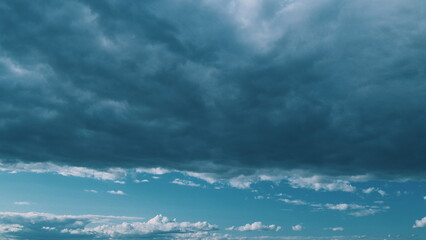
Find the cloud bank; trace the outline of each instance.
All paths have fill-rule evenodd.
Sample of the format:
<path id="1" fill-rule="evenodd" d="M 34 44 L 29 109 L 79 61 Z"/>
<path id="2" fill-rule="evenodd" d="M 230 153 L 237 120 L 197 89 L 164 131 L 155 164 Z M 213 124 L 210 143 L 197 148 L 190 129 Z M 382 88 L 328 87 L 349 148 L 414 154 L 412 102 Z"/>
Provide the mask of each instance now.
<path id="1" fill-rule="evenodd" d="M 27 213 L 5 212 L 0 212 L 0 232 L 3 236 L 10 237 L 14 239 L 102 239 L 125 239 L 134 238 L 167 239 L 178 238 L 179 234 L 190 233 L 206 233 L 217 229 L 217 226 L 204 222 L 177 222 L 159 214 L 146 222 L 139 222 L 140 218 L 130 217 L 124 217 L 93 215 L 56 215 L 52 214 L 31 212 Z M 111 221 L 123 221 L 120 223 L 111 223 Z"/>
<path id="2" fill-rule="evenodd" d="M 0 158 L 8 162 L 53 162 L 67 165 L 98 169 L 111 168 L 159 167 L 197 172 L 219 173 L 211 164 L 232 168 L 243 167 L 246 174 L 259 168 L 306 169 L 332 175 L 355 175 L 367 172 L 384 177 L 426 177 L 425 149 L 426 87 L 424 66 L 426 46 L 426 25 L 421 0 L 406 1 L 390 0 L 367 1 L 307 0 L 241 1 L 91 1 L 18 1 L 1 2 L 0 10 Z M 324 187 L 351 190 L 345 183 Z"/>

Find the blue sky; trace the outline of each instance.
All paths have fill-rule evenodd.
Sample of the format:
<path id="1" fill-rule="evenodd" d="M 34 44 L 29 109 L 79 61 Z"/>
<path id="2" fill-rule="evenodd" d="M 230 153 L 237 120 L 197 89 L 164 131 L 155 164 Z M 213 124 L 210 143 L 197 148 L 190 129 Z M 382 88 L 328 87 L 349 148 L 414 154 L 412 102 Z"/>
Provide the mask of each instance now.
<path id="1" fill-rule="evenodd" d="M 333 239 L 423 239 L 426 235 L 422 228 L 425 224 L 419 222 L 417 227 L 415 220 L 422 220 L 426 208 L 425 183 L 421 181 L 413 181 L 395 182 L 372 180 L 365 176 L 350 180 L 316 175 L 317 176 L 304 178 L 297 174 L 291 181 L 287 179 L 289 175 L 281 175 L 279 180 L 265 180 L 267 175 L 250 176 L 245 180 L 227 179 L 209 179 L 210 182 L 203 180 L 204 176 L 190 177 L 191 173 L 168 171 L 160 168 L 148 169 L 136 169 L 101 171 L 48 164 L 30 164 L 3 168 L 0 177 L 2 184 L 0 190 L 4 194 L 0 201 L 0 219 L 4 222 L 3 227 L 14 223 L 22 226 L 22 230 L 17 232 L 3 232 L 5 237 L 28 238 L 34 234 L 39 234 L 45 238 L 55 238 L 60 231 L 67 228 L 55 219 L 70 215 L 76 219 L 89 214 L 105 218 L 100 222 L 91 219 L 85 226 L 74 226 L 75 230 L 87 229 L 102 225 L 110 226 L 110 231 L 87 232 L 79 237 L 90 238 L 109 238 L 126 239 L 132 236 L 132 230 L 120 231 L 111 227 L 123 223 L 145 222 L 160 214 L 180 222 L 196 223 L 205 221 L 213 226 L 209 229 L 192 229 L 187 231 L 192 233 L 197 232 L 204 235 L 189 237 L 195 239 L 322 239 L 326 237 Z M 180 238 L 171 229 L 139 233 L 139 237 L 158 238 Z M 39 229 L 30 229 L 34 222 L 40 225 Z M 72 237 L 72 234 L 61 232 L 63 238 Z M 124 219 L 108 219 L 108 216 L 119 216 Z M 38 214 L 54 214 L 45 219 Z M 55 227 L 55 230 L 41 229 L 44 227 Z M 21 218 L 11 215 L 21 213 Z"/>
<path id="2" fill-rule="evenodd" d="M 152 0 L 138 1 L 122 0 L 88 1 L 84 0 L 0 1 L 0 239 L 222 239 L 355 240 L 426 239 L 426 124 L 426 2 L 422 0 L 403 1 L 399 0 Z"/>

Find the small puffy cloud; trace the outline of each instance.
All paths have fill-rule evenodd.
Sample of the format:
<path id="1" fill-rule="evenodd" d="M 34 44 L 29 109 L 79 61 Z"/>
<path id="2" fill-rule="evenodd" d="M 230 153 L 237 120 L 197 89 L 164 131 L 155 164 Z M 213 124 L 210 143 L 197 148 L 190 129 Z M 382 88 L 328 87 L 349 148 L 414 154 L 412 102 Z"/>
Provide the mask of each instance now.
<path id="1" fill-rule="evenodd" d="M 114 180 L 114 183 L 121 184 L 122 184 L 122 185 L 126 183 L 125 181 L 116 180 L 115 182 Z"/>
<path id="2" fill-rule="evenodd" d="M 125 193 L 123 191 L 119 190 L 111 190 L 107 191 L 107 193 L 115 195 L 125 195 Z"/>
<path id="3" fill-rule="evenodd" d="M 336 232 L 337 231 L 342 231 L 345 229 L 342 227 L 331 227 L 329 228 L 324 228 L 324 230 L 328 230 Z"/>
<path id="4" fill-rule="evenodd" d="M 170 183 L 186 186 L 196 187 L 200 187 L 202 185 L 193 182 L 189 180 L 185 180 L 177 178 L 175 179 Z"/>
<path id="5" fill-rule="evenodd" d="M 281 227 L 273 224 L 271 225 L 263 225 L 262 222 L 253 222 L 252 224 L 248 224 L 241 226 L 237 227 L 231 226 L 233 227 L 226 228 L 226 230 L 235 231 L 275 231 L 279 231 L 283 228 Z"/>
<path id="6" fill-rule="evenodd" d="M 421 218 L 423 219 L 417 220 L 416 219 L 414 226 L 413 224 L 413 228 L 421 228 L 426 227 L 426 217 Z"/>
<path id="7" fill-rule="evenodd" d="M 301 231 L 303 228 L 303 226 L 299 224 L 292 226 L 292 230 L 295 231 Z"/>
<path id="8" fill-rule="evenodd" d="M 30 205 L 30 202 L 24 201 L 18 201 L 13 203 L 16 205 Z"/>
<path id="9" fill-rule="evenodd" d="M 144 179 L 140 180 L 136 179 L 133 181 L 136 183 L 146 183 L 150 181 L 148 179 Z"/>
<path id="10" fill-rule="evenodd" d="M 426 196 L 424 196 L 423 199 L 426 200 Z"/>

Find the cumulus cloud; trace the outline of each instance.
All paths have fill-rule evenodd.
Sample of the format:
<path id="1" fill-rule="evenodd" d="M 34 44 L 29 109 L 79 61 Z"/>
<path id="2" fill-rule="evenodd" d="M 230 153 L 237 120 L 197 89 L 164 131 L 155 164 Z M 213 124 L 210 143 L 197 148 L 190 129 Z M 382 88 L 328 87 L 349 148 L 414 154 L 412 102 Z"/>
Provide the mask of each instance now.
<path id="1" fill-rule="evenodd" d="M 126 239 L 130 237 L 146 237 L 155 239 L 159 237 L 172 237 L 176 234 L 193 233 L 201 232 L 206 233 L 217 229 L 217 226 L 204 221 L 196 222 L 179 222 L 174 219 L 173 220 L 159 214 L 146 222 L 137 221 L 141 218 L 129 217 L 106 216 L 96 215 L 58 215 L 43 213 L 36 213 L 32 212 L 28 213 L 0 212 L 0 232 L 14 239 L 28 239 L 32 236 L 38 236 L 47 239 L 96 239 L 103 238 Z M 121 223 L 111 223 L 121 221 Z"/>
<path id="2" fill-rule="evenodd" d="M 119 190 L 108 190 L 107 193 L 114 195 L 125 195 L 125 193 L 123 191 Z"/>
<path id="3" fill-rule="evenodd" d="M 30 202 L 24 201 L 17 201 L 13 203 L 16 205 L 30 205 Z"/>
<path id="4" fill-rule="evenodd" d="M 226 230 L 235 231 L 242 231 L 240 232 L 249 231 L 279 231 L 283 228 L 281 226 L 273 225 L 275 224 L 269 225 L 265 225 L 261 223 L 263 222 L 253 222 L 252 224 L 248 224 L 241 226 L 238 227 L 232 226 L 226 229 Z"/>
<path id="5" fill-rule="evenodd" d="M 217 226 L 210 224 L 206 222 L 198 222 L 194 223 L 186 222 L 178 222 L 161 215 L 158 215 L 146 222 L 139 222 L 129 223 L 125 222 L 120 224 L 112 225 L 102 225 L 95 227 L 91 228 L 75 229 L 64 229 L 60 231 L 64 233 L 69 233 L 75 235 L 91 235 L 112 237 L 129 236 L 142 236 L 151 234 L 166 233 L 183 233 L 187 232 L 208 231 L 216 230 Z"/>
<path id="6" fill-rule="evenodd" d="M 426 147 L 422 138 L 426 132 L 423 119 L 426 115 L 425 75 L 422 65 L 424 58 L 424 32 L 422 0 L 405 1 L 391 0 L 341 2 L 337 0 L 259 1 L 187 1 L 176 3 L 161 1 L 77 1 L 67 2 L 47 1 L 41 6 L 35 2 L 7 1 L 0 6 L 2 37 L 0 41 L 0 120 L 0 157 L 8 162 L 55 162 L 84 169 L 70 169 L 66 174 L 116 180 L 116 172 L 87 172 L 84 168 L 103 169 L 112 167 L 127 168 L 144 168 L 157 167 L 202 173 L 221 173 L 210 162 L 230 168 L 243 166 L 246 172 L 232 172 L 233 177 L 248 175 L 255 169 L 306 169 L 326 175 L 355 175 L 366 172 L 385 178 L 414 177 L 424 178 L 426 169 L 423 157 Z M 294 186 L 308 186 L 312 189 L 354 191 L 347 182 L 328 183 L 324 185 L 312 185 L 309 181 L 293 181 Z M 247 188 L 251 180 L 231 182 L 236 187 Z M 33 19 L 38 19 L 36 28 Z"/>
<path id="7" fill-rule="evenodd" d="M 413 228 L 422 228 L 426 226 L 426 217 L 421 218 L 423 219 L 417 220 L 416 219 L 414 226 L 413 224 Z"/>
<path id="8" fill-rule="evenodd" d="M 299 224 L 292 226 L 292 230 L 295 231 L 301 231 L 303 228 L 303 226 Z"/>

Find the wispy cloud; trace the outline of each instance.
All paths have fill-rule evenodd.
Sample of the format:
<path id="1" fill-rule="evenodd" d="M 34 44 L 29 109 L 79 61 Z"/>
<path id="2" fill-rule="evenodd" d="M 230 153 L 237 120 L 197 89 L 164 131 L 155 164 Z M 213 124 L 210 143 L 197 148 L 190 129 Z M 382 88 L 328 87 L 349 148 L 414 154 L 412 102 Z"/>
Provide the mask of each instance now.
<path id="1" fill-rule="evenodd" d="M 342 227 L 331 227 L 329 228 L 324 228 L 324 230 L 329 230 L 334 232 L 338 231 L 342 231 L 345 229 Z"/>
<path id="2" fill-rule="evenodd" d="M 202 185 L 193 182 L 189 180 L 185 180 L 177 178 L 175 179 L 170 183 L 181 185 L 184 186 L 196 187 L 200 187 Z"/>
<path id="3" fill-rule="evenodd" d="M 94 193 L 98 193 L 98 191 L 96 190 L 91 189 L 88 189 L 84 190 L 85 192 Z"/>
<path id="4" fill-rule="evenodd" d="M 59 165 L 52 163 L 23 163 L 7 164 L 0 162 L 0 171 L 5 171 L 11 173 L 27 172 L 34 173 L 51 173 L 58 174 L 64 176 L 68 176 L 85 178 L 89 178 L 101 180 L 117 181 L 117 179 L 124 178 L 128 172 L 124 169 L 120 168 L 110 168 L 103 171 L 84 167 L 79 167 L 63 165 Z"/>

